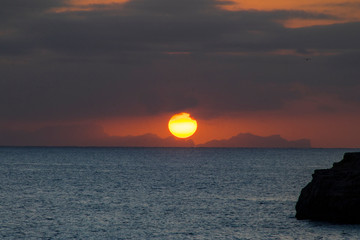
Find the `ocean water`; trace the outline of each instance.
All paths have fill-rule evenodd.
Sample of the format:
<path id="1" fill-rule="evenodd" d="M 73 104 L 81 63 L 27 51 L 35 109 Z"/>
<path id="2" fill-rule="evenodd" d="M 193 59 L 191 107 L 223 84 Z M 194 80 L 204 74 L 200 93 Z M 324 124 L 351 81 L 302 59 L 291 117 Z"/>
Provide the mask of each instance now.
<path id="1" fill-rule="evenodd" d="M 315 169 L 331 167 L 333 162 L 341 161 L 344 152 L 357 150 L 341 149 L 237 149 L 163 148 L 0 148 L 0 239 L 7 239 L 360 239 L 360 225 L 336 225 L 323 222 L 301 221 L 295 219 L 295 205 L 301 190 L 311 179 L 311 175 Z"/>

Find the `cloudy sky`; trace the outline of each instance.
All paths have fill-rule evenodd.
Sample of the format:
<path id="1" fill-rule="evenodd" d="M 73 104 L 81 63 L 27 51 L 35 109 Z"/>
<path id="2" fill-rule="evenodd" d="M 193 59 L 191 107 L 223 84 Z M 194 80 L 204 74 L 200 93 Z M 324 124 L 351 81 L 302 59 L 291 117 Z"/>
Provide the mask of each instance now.
<path id="1" fill-rule="evenodd" d="M 289 140 L 308 138 L 314 147 L 360 147 L 360 2 L 356 0 L 239 0 L 231 1 L 197 0 L 0 0 L 0 132 L 8 132 L 31 131 L 58 126 L 76 126 L 100 128 L 108 135 L 118 136 L 139 135 L 150 133 L 163 137 L 170 136 L 166 122 L 175 113 L 186 111 L 198 120 L 199 129 L 192 139 L 196 144 L 215 139 L 229 138 L 240 133 L 250 133 L 262 136 L 278 134 Z"/>

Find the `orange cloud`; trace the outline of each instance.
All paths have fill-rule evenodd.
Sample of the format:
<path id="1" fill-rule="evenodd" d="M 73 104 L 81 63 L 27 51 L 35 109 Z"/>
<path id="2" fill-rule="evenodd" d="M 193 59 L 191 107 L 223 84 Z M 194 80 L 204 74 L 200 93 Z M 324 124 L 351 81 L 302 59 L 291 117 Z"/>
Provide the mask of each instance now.
<path id="1" fill-rule="evenodd" d="M 327 25 L 337 23 L 360 21 L 360 5 L 358 0 L 350 0 L 346 1 L 342 0 L 304 0 L 300 1 L 296 0 L 277 0 L 273 1 L 263 0 L 233 0 L 233 4 L 222 6 L 222 8 L 232 11 L 247 10 L 272 11 L 275 10 L 288 10 L 303 11 L 331 15 L 335 17 L 334 19 L 302 19 L 296 18 L 285 20 L 281 20 L 281 23 L 286 27 L 291 28 L 295 28 L 319 25 Z"/>
<path id="2" fill-rule="evenodd" d="M 92 11 L 98 9 L 100 5 L 103 8 L 107 6 L 110 8 L 112 7 L 110 6 L 122 4 L 128 2 L 128 0 L 68 0 L 67 3 L 68 6 L 54 9 L 52 11 L 59 13 L 62 12 L 86 11 Z"/>
<path id="3" fill-rule="evenodd" d="M 330 19 L 300 18 L 295 17 L 293 18 L 279 20 L 279 22 L 288 28 L 295 28 L 312 26 L 317 25 L 326 25 L 340 23 L 360 21 L 360 3 L 356 0 L 350 0 L 346 1 L 342 0 L 304 0 L 300 1 L 296 0 L 276 0 L 272 1 L 264 0 L 234 0 L 229 4 L 225 4 L 219 5 L 220 8 L 231 11 L 249 10 L 268 11 L 280 10 L 297 11 L 303 11 L 312 13 L 325 14 L 334 17 Z M 99 9 L 112 9 L 116 5 L 120 5 L 132 0 L 67 0 L 67 6 L 52 9 L 53 12 L 62 13 L 60 12 L 83 11 L 93 11 Z M 219 0 L 223 2 L 227 0 Z"/>

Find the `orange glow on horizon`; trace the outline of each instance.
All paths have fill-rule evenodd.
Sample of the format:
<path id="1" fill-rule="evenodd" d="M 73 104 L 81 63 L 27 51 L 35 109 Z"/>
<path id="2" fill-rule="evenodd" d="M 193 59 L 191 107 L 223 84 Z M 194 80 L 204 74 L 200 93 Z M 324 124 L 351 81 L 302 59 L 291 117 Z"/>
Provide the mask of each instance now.
<path id="1" fill-rule="evenodd" d="M 196 132 L 197 128 L 197 122 L 195 119 L 191 118 L 190 114 L 186 113 L 179 113 L 171 117 L 168 124 L 169 131 L 175 136 L 179 138 L 187 138 L 191 136 Z"/>
<path id="2" fill-rule="evenodd" d="M 280 135 L 287 140 L 295 140 L 305 138 L 311 139 L 312 147 L 359 147 L 359 143 L 360 129 L 354 128 L 360 120 L 360 114 L 355 111 L 351 111 L 347 110 L 335 115 L 330 112 L 319 112 L 315 113 L 311 110 L 308 112 L 301 111 L 301 113 L 291 112 L 285 114 L 281 112 L 270 112 L 244 113 L 240 115 L 234 115 L 220 116 L 209 119 L 201 118 L 197 119 L 197 124 L 201 126 L 191 138 L 195 144 L 201 144 L 216 139 L 228 139 L 240 133 L 249 133 L 260 136 Z M 106 134 L 113 136 L 137 136 L 149 133 L 155 134 L 162 138 L 167 138 L 170 134 L 168 128 L 164 127 L 168 122 L 169 115 L 165 113 L 159 115 L 138 117 L 109 119 L 105 121 L 98 121 L 97 124 L 103 126 Z M 306 103 L 304 108 L 309 109 Z"/>

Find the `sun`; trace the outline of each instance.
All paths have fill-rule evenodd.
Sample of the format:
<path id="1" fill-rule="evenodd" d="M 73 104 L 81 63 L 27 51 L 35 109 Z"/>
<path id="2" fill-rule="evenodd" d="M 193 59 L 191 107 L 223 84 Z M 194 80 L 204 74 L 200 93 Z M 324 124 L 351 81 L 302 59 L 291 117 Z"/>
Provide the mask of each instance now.
<path id="1" fill-rule="evenodd" d="M 197 121 L 191 117 L 189 113 L 183 113 L 180 113 L 173 115 L 169 121 L 168 126 L 170 132 L 175 136 L 179 138 L 187 138 L 191 136 L 196 132 L 197 128 Z"/>

